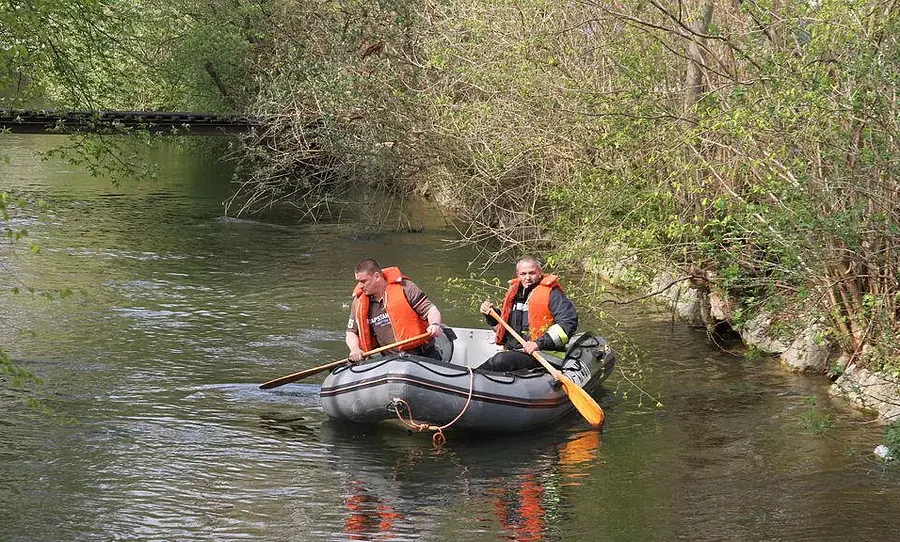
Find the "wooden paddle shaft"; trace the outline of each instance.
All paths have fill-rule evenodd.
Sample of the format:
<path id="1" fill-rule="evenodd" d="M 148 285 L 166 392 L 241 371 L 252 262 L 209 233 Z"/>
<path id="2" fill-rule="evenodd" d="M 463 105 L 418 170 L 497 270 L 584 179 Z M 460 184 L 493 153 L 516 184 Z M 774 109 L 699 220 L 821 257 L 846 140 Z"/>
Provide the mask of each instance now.
<path id="1" fill-rule="evenodd" d="M 541 356 L 539 352 L 535 351 L 531 353 L 553 377 L 560 383 L 576 410 L 595 428 L 601 427 L 605 418 L 602 408 L 596 402 L 588 393 L 566 375 L 554 367 Z M 494 309 L 490 309 L 489 313 L 496 320 L 524 346 L 526 342 Z"/>
<path id="2" fill-rule="evenodd" d="M 508 324 L 492 307 L 488 313 L 496 320 L 524 346 L 527 341 Z M 552 375 L 558 380 L 560 379 L 560 372 L 547 361 L 539 352 L 535 351 L 532 354 L 542 365 Z"/>
<path id="3" fill-rule="evenodd" d="M 269 389 L 283 385 L 340 365 L 349 361 L 348 357 L 343 359 L 278 378 L 264 383 L 260 385 L 260 389 Z M 431 334 L 427 332 L 419 335 L 370 350 L 362 353 L 362 357 L 367 357 L 412 342 L 429 337 Z"/>

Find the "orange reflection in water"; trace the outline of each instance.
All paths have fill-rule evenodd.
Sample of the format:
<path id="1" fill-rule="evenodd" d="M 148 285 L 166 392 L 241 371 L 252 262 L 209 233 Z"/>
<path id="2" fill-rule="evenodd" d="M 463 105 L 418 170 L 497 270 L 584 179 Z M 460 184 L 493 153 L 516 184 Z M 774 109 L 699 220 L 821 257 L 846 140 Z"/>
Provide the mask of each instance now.
<path id="1" fill-rule="evenodd" d="M 592 430 L 579 433 L 565 443 L 559 450 L 558 457 L 563 477 L 568 480 L 567 485 L 580 485 L 579 479 L 588 476 L 590 468 L 598 457 L 601 442 L 599 431 Z"/>
<path id="2" fill-rule="evenodd" d="M 545 490 L 533 472 L 526 472 L 516 482 L 517 488 L 501 487 L 492 488 L 488 493 L 494 495 L 491 504 L 492 509 L 509 539 L 523 541 L 542 541 L 545 528 L 545 512 L 543 501 Z"/>
<path id="3" fill-rule="evenodd" d="M 543 476 L 538 472 L 529 470 L 513 478 L 499 478 L 492 480 L 492 486 L 487 492 L 490 499 L 492 513 L 498 520 L 504 532 L 504 538 L 520 541 L 542 541 L 547 528 L 547 508 L 555 508 L 553 495 L 558 495 L 558 488 L 551 487 L 550 498 L 546 500 L 547 490 L 544 484 L 555 484 L 553 475 Z M 590 470 L 598 458 L 601 441 L 599 431 L 590 430 L 575 434 L 558 448 L 558 461 L 559 471 L 567 481 L 566 485 L 580 485 L 578 479 L 589 475 Z"/>
<path id="4" fill-rule="evenodd" d="M 344 524 L 344 532 L 350 540 L 366 540 L 371 539 L 373 535 L 377 534 L 386 539 L 390 539 L 397 520 L 402 519 L 402 515 L 391 506 L 380 499 L 370 494 L 362 483 L 358 481 L 352 481 L 349 485 L 349 494 L 344 501 L 349 514 Z"/>
<path id="5" fill-rule="evenodd" d="M 547 530 L 547 508 L 555 508 L 559 493 L 559 477 L 555 481 L 551 471 L 556 471 L 566 481 L 564 485 L 580 485 L 580 478 L 588 476 L 599 455 L 601 441 L 599 432 L 591 430 L 575 434 L 556 449 L 558 462 L 548 461 L 548 472 L 528 470 L 514 476 L 492 479 L 486 492 L 489 499 L 491 512 L 499 522 L 503 539 L 531 542 L 542 541 Z M 344 502 L 348 512 L 344 525 L 344 533 L 349 540 L 393 539 L 397 537 L 398 524 L 405 520 L 404 515 L 383 498 L 377 495 L 360 480 L 352 480 L 348 486 L 348 494 Z M 545 484 L 554 484 L 549 493 Z"/>

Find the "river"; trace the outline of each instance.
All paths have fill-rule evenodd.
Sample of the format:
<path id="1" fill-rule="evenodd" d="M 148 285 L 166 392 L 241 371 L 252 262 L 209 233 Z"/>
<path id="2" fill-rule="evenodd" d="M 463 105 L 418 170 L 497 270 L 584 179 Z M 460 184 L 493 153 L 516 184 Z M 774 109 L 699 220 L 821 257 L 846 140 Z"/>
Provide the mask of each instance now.
<path id="1" fill-rule="evenodd" d="M 355 261 L 367 256 L 401 266 L 442 308 L 446 323 L 471 327 L 483 325 L 460 290 L 447 287 L 447 277 L 466 277 L 477 268 L 477 253 L 450 246 L 455 234 L 431 216 L 424 232 L 367 235 L 347 217 L 341 224 L 299 225 L 275 218 L 238 220 L 222 219 L 230 169 L 214 160 L 161 144 L 153 156 L 162 164 L 157 180 L 113 184 L 56 161 L 36 158 L 33 152 L 62 142 L 52 136 L 0 136 L 0 190 L 48 204 L 43 211 L 32 205 L 12 220 L 41 246 L 38 254 L 1 245 L 0 344 L 19 364 L 42 378 L 38 407 L 24 405 L 25 393 L 0 384 L 0 540 L 498 540 L 891 540 L 900 535 L 900 468 L 883 466 L 871 455 L 884 430 L 867 417 L 827 398 L 825 379 L 792 375 L 767 359 L 750 359 L 721 351 L 699 332 L 671 323 L 669 313 L 641 304 L 583 315 L 581 328 L 601 331 L 622 354 L 622 364 L 597 397 L 608 418 L 602 435 L 589 429 L 577 415 L 541 432 L 501 437 L 448 434 L 448 443 L 436 449 L 426 433 L 409 434 L 393 426 L 355 427 L 328 422 L 319 405 L 318 386 L 324 375 L 268 391 L 257 389 L 260 382 L 344 357 L 343 335 Z M 12 281 L 40 289 L 70 289 L 73 295 L 56 300 L 9 291 Z M 629 384 L 640 362 L 644 397 Z"/>

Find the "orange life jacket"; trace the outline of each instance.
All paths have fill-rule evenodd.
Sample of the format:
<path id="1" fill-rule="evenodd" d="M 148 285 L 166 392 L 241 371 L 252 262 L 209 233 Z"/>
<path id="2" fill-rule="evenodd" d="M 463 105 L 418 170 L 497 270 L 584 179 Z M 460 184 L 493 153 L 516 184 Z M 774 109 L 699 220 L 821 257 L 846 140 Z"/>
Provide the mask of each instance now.
<path id="1" fill-rule="evenodd" d="M 398 267 L 383 268 L 381 272 L 387 282 L 385 294 L 385 310 L 390 320 L 396 342 L 401 341 L 425 333 L 428 324 L 410 305 L 403 290 L 402 281 L 406 278 Z M 358 285 L 352 294 L 356 300 L 356 319 L 359 329 L 360 346 L 363 351 L 367 351 L 377 348 L 374 337 L 368 320 L 370 301 L 369 296 L 362 294 L 362 290 Z M 432 339 L 425 338 L 420 340 L 411 342 L 398 347 L 397 350 L 409 350 L 427 343 Z"/>
<path id="2" fill-rule="evenodd" d="M 555 322 L 549 306 L 551 291 L 555 288 L 562 291 L 555 275 L 544 275 L 541 280 L 528 297 L 529 340 L 534 341 L 546 332 Z M 509 281 L 510 286 L 504 299 L 501 315 L 504 320 L 508 321 L 520 283 L 518 277 Z M 501 325 L 497 325 L 496 330 L 496 344 L 505 345 L 506 329 Z"/>

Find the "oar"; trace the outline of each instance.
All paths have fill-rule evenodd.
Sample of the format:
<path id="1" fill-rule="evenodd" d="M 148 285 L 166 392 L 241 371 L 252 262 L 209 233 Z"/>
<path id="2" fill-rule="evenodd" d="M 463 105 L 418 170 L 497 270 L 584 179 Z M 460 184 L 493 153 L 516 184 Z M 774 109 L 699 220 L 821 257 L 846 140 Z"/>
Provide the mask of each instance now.
<path id="1" fill-rule="evenodd" d="M 260 389 L 271 389 L 307 377 L 325 370 L 333 368 L 349 361 L 349 357 L 340 360 L 285 376 L 264 383 L 259 386 Z M 367 357 L 405 344 L 429 337 L 431 334 L 426 332 L 420 335 L 371 350 L 363 353 L 362 356 Z"/>
<path id="2" fill-rule="evenodd" d="M 567 376 L 558 370 L 545 359 L 537 350 L 531 353 L 551 375 L 560 383 L 575 407 L 594 428 L 600 427 L 604 420 L 604 413 L 602 409 L 590 395 Z M 497 321 L 524 346 L 527 341 L 519 334 L 492 308 L 489 314 Z"/>

